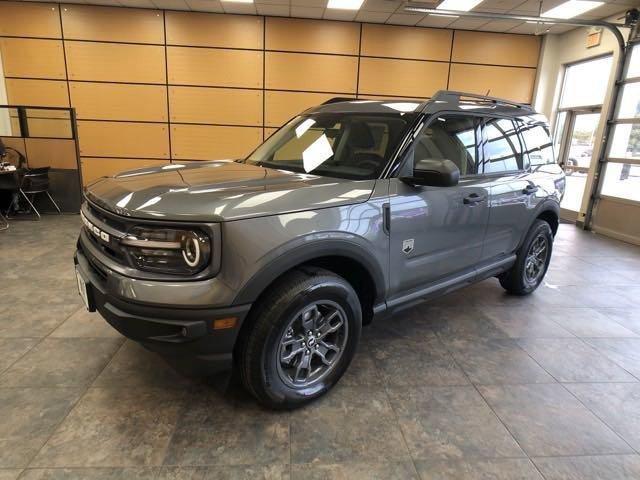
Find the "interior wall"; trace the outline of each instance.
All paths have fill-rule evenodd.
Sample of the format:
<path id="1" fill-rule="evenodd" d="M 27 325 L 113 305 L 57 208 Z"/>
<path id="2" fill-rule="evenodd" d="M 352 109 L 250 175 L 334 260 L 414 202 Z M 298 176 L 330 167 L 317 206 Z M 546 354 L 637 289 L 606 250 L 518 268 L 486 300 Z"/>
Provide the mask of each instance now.
<path id="1" fill-rule="evenodd" d="M 535 36 L 315 20 L 43 3 L 0 2 L 0 51 L 5 59 L 6 86 L 10 104 L 72 106 L 77 110 L 84 183 L 107 173 L 175 160 L 196 160 L 244 156 L 294 114 L 335 96 L 425 98 L 440 89 L 454 89 L 503 97 L 526 103 L 531 103 L 540 49 L 540 38 Z M 42 130 L 61 128 L 61 123 L 52 118 L 42 120 Z"/>
<path id="2" fill-rule="evenodd" d="M 587 180 L 587 185 L 593 185 L 597 159 L 599 158 L 604 147 L 602 140 L 615 80 L 615 68 L 620 54 L 616 38 L 607 30 L 603 31 L 601 43 L 598 47 L 586 48 L 586 37 L 591 28 L 578 28 L 559 35 L 546 35 L 542 44 L 540 63 L 533 104 L 535 108 L 549 118 L 553 128 L 560 98 L 564 69 L 565 65 L 608 54 L 613 54 L 613 61 L 596 137 L 590 169 Z M 640 225 L 640 205 L 623 199 L 601 198 L 596 203 L 591 228 L 600 233 L 627 241 L 640 244 L 640 231 L 637 226 Z M 577 222 L 584 221 L 591 191 L 587 189 L 584 194 L 581 210 L 578 214 Z M 621 29 L 624 38 L 628 37 L 628 29 Z M 618 21 L 614 18 L 609 21 Z"/>

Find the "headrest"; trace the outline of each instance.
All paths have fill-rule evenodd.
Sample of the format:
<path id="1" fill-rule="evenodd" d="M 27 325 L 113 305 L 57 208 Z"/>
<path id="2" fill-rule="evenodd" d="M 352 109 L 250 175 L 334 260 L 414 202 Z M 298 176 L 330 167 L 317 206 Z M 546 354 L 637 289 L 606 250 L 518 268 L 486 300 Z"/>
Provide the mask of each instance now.
<path id="1" fill-rule="evenodd" d="M 349 138 L 349 144 L 353 147 L 366 149 L 375 147 L 375 141 L 370 128 L 366 123 L 362 122 L 353 122 L 351 125 L 351 130 Z"/>

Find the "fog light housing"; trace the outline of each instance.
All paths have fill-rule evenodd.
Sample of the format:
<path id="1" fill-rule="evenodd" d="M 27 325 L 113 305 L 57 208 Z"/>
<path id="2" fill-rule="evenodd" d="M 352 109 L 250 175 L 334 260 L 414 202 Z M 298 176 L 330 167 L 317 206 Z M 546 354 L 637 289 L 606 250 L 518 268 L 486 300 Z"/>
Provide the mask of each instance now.
<path id="1" fill-rule="evenodd" d="M 194 230 L 163 228 L 154 228 L 138 226 L 130 229 L 127 235 L 120 242 L 132 266 L 143 271 L 179 275 L 193 275 L 205 269 L 209 264 L 211 256 L 211 242 L 208 236 L 199 230 Z"/>

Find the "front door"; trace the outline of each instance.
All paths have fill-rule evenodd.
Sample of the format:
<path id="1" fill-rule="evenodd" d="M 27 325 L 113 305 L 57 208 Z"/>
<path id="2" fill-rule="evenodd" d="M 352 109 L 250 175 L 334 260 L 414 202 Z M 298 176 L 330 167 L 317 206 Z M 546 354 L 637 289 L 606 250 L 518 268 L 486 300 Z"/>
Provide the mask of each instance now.
<path id="1" fill-rule="evenodd" d="M 397 178 L 390 180 L 390 290 L 388 298 L 390 305 L 413 293 L 458 276 L 467 274 L 473 276 L 474 268 L 480 259 L 489 212 L 488 206 L 489 184 L 476 175 L 478 162 L 477 139 L 480 121 L 474 117 L 450 114 L 438 116 L 431 121 L 416 138 L 400 171 L 400 176 L 410 176 L 415 162 L 424 159 L 447 159 L 453 161 L 460 169 L 461 179 L 458 185 L 453 187 L 431 187 L 410 185 Z"/>
<path id="2" fill-rule="evenodd" d="M 600 112 L 590 112 L 568 111 L 564 126 L 566 130 L 565 137 L 565 143 L 560 153 L 560 164 L 564 167 L 566 178 L 566 189 L 561 204 L 563 218 L 573 220 L 577 218 L 580 210 L 587 185 L 587 179 L 592 160 L 597 130 L 600 120 Z"/>
<path id="3" fill-rule="evenodd" d="M 548 134 L 542 125 L 525 125 L 521 122 L 503 118 L 486 118 L 482 130 L 482 171 L 485 177 L 491 180 L 490 214 L 482 257 L 483 261 L 490 262 L 514 253 L 529 225 L 531 217 L 530 211 L 537 205 L 538 186 L 532 181 L 528 173 L 529 157 L 524 154 L 525 150 L 520 135 L 527 135 L 533 147 L 539 141 L 551 144 Z M 538 147 L 531 155 L 535 158 L 543 155 Z M 546 198 L 541 190 L 539 198 Z"/>

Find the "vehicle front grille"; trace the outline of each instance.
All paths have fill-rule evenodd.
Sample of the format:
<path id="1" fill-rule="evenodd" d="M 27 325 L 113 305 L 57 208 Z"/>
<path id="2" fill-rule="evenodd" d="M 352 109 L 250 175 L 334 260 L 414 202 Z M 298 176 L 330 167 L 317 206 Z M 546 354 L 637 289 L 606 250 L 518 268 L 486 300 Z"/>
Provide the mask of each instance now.
<path id="1" fill-rule="evenodd" d="M 110 259 L 121 265 L 129 267 L 130 263 L 126 253 L 121 247 L 119 239 L 125 236 L 129 226 L 127 221 L 105 211 L 87 201 L 82 207 L 82 213 L 87 220 L 93 225 L 99 229 L 99 233 L 97 233 L 86 225 L 83 226 L 86 236 L 93 247 L 97 249 Z M 104 233 L 108 235 L 108 241 L 99 234 Z"/>

